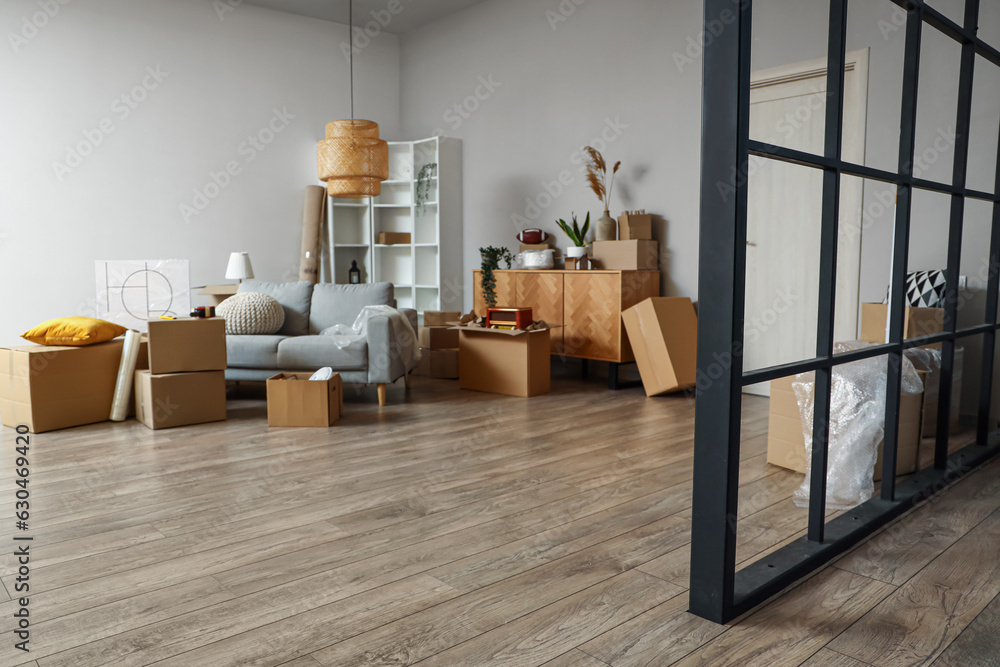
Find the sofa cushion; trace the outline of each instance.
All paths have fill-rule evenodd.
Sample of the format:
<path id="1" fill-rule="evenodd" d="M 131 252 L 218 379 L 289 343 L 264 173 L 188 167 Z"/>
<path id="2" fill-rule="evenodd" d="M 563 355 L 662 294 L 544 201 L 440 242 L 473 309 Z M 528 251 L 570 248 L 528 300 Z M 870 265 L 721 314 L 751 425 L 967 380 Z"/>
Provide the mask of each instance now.
<path id="1" fill-rule="evenodd" d="M 283 324 L 276 334 L 284 336 L 304 335 L 309 333 L 309 323 L 310 309 L 313 286 L 311 282 L 305 281 L 282 283 L 274 283 L 250 279 L 243 281 L 238 288 L 237 293 L 255 292 L 265 294 L 274 298 L 282 305 L 285 315 Z"/>
<path id="2" fill-rule="evenodd" d="M 282 370 L 312 370 L 327 366 L 331 367 L 334 371 L 347 370 L 365 370 L 368 365 L 368 353 L 366 339 L 354 340 L 341 349 L 335 343 L 335 336 L 310 335 L 283 339 L 278 347 L 277 362 Z"/>
<path id="3" fill-rule="evenodd" d="M 227 366 L 233 368 L 278 369 L 278 349 L 279 343 L 288 337 L 278 335 L 226 335 Z"/>
<path id="4" fill-rule="evenodd" d="M 357 285 L 335 284 L 317 284 L 313 291 L 309 325 L 310 333 L 316 334 L 336 324 L 352 325 L 364 306 L 375 305 L 394 305 L 394 292 L 392 283 L 384 282 Z"/>

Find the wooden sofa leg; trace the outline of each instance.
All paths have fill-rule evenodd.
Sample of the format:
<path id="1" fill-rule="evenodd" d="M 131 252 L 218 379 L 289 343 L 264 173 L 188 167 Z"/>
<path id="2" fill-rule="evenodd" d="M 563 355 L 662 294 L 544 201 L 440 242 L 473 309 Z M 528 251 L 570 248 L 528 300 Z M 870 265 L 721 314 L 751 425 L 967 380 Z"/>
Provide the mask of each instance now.
<path id="1" fill-rule="evenodd" d="M 411 387 L 411 376 L 408 372 L 404 377 L 405 388 L 408 389 Z"/>
<path id="2" fill-rule="evenodd" d="M 377 384 L 378 401 L 380 406 L 386 406 L 386 384 Z"/>

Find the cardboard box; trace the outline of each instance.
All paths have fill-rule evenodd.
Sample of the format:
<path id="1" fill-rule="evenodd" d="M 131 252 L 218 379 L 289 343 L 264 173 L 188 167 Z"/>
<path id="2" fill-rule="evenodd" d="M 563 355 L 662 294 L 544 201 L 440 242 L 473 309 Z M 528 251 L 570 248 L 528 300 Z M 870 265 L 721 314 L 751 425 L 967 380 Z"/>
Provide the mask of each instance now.
<path id="1" fill-rule="evenodd" d="M 539 244 L 520 244 L 519 252 L 523 252 L 531 250 L 548 250 L 553 249 L 551 245 L 547 243 L 541 243 Z"/>
<path id="2" fill-rule="evenodd" d="M 380 232 L 378 236 L 378 244 L 384 245 L 407 244 L 411 243 L 411 233 Z"/>
<path id="3" fill-rule="evenodd" d="M 418 338 L 420 348 L 425 348 L 431 350 L 435 350 L 454 349 L 459 347 L 459 334 L 458 330 L 447 327 L 437 326 L 425 326 L 419 327 Z"/>
<path id="4" fill-rule="evenodd" d="M 768 463 L 802 473 L 806 473 L 806 454 L 801 415 L 792 385 L 796 378 L 792 376 L 771 381 L 767 458 Z M 908 474 L 916 471 L 920 444 L 923 394 L 901 394 L 896 475 Z M 878 454 L 873 479 L 878 482 L 882 476 L 882 441 L 878 446 Z"/>
<path id="5" fill-rule="evenodd" d="M 658 242 L 651 240 L 626 240 L 622 241 L 593 241 L 591 258 L 597 264 L 597 268 L 608 270 L 656 270 L 658 266 Z"/>
<path id="6" fill-rule="evenodd" d="M 423 324 L 426 326 L 440 326 L 451 325 L 458 322 L 462 316 L 461 311 L 428 311 L 423 312 Z"/>
<path id="7" fill-rule="evenodd" d="M 422 358 L 417 368 L 413 371 L 414 375 L 439 379 L 459 379 L 459 349 L 421 349 Z"/>
<path id="8" fill-rule="evenodd" d="M 154 374 L 147 370 L 138 370 L 135 375 L 136 418 L 150 429 L 160 429 L 225 420 L 227 416 L 226 409 L 226 395 L 224 371 L 187 372 L 164 374 Z"/>
<path id="9" fill-rule="evenodd" d="M 672 297 L 651 297 L 622 312 L 622 318 L 647 396 L 653 396 L 694 386 L 697 378 L 696 354 L 697 342 L 697 316 L 690 298 Z"/>
<path id="10" fill-rule="evenodd" d="M 935 436 L 937 432 L 938 403 L 940 383 L 940 368 L 933 368 L 925 378 L 922 437 L 926 438 Z M 961 431 L 960 416 L 962 381 L 964 361 L 964 348 L 957 348 L 954 354 L 953 378 L 949 420 L 949 434 L 956 434 Z"/>
<path id="11" fill-rule="evenodd" d="M 31 433 L 36 433 L 106 421 L 110 418 L 111 409 L 124 340 L 120 338 L 104 343 L 85 346 L 53 346 L 31 345 L 0 349 L 0 422 L 11 427 L 26 425 Z M 140 367 L 143 362 L 140 349 Z"/>
<path id="12" fill-rule="evenodd" d="M 342 378 L 338 373 L 334 373 L 332 379 L 325 381 L 310 381 L 311 372 L 303 373 L 280 373 L 266 380 L 268 425 L 272 427 L 330 427 L 339 419 L 343 411 L 343 389 Z"/>
<path id="13" fill-rule="evenodd" d="M 923 308 L 907 306 L 905 310 L 904 331 L 904 339 L 908 339 L 943 332 L 943 326 L 944 310 L 940 308 Z M 886 340 L 886 326 L 888 310 L 888 304 L 870 303 L 863 303 L 861 314 L 861 341 L 883 344 Z M 939 348 L 940 344 L 926 346 L 932 348 Z"/>
<path id="14" fill-rule="evenodd" d="M 533 331 L 501 330 L 465 327 L 460 329 L 459 364 L 460 388 L 523 397 L 529 397 L 548 393 L 550 389 L 550 330 Z"/>
<path id="15" fill-rule="evenodd" d="M 225 370 L 227 363 L 226 348 L 225 321 L 222 317 L 214 318 L 182 318 L 171 320 L 154 319 L 148 322 L 148 367 L 153 375 L 182 372 Z"/>
<path id="16" fill-rule="evenodd" d="M 618 217 L 619 225 L 619 240 L 652 240 L 652 216 L 647 214 L 635 214 L 625 213 Z"/>

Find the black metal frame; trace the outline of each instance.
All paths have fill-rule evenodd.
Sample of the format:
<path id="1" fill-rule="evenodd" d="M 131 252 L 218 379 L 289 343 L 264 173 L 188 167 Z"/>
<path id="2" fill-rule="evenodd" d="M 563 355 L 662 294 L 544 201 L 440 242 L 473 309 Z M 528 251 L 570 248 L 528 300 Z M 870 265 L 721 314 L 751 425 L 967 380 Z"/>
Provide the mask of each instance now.
<path id="1" fill-rule="evenodd" d="M 844 161 L 841 155 L 848 0 L 830 0 L 826 127 L 824 155 L 816 155 L 749 139 L 752 0 L 705 0 L 706 25 L 726 25 L 704 49 L 704 66 L 698 358 L 699 378 L 726 360 L 724 374 L 698 388 L 696 408 L 690 612 L 719 623 L 727 622 L 768 599 L 912 507 L 1000 452 L 1000 432 L 991 432 L 989 419 L 1000 285 L 1000 155 L 994 194 L 969 189 L 966 182 L 974 71 L 977 55 L 1000 67 L 1000 52 L 977 37 L 980 0 L 966 0 L 964 25 L 958 25 L 920 0 L 890 0 L 907 11 L 898 170 L 891 172 Z M 823 170 L 821 250 L 816 358 L 743 373 L 747 203 L 747 179 L 732 176 L 747 174 L 751 155 Z M 826 523 L 825 507 L 831 379 L 835 366 L 884 354 L 889 357 L 883 469 L 895 471 L 903 352 L 908 348 L 939 342 L 943 345 L 934 468 L 919 472 L 899 484 L 891 474 L 882 479 L 881 495 Z M 736 572 L 736 545 L 742 393 L 745 386 L 808 371 L 816 373 L 808 535 Z M 844 174 L 895 184 L 898 194 L 894 233 L 888 343 L 834 356 L 833 342 L 840 185 Z M 913 168 L 922 29 L 927 25 L 962 44 L 962 52 L 953 183 L 947 184 L 914 177 Z M 944 333 L 904 340 L 904 296 L 912 201 L 915 188 L 951 196 Z M 958 282 L 966 198 L 994 204 L 985 323 L 966 329 L 957 329 Z M 949 456 L 948 439 L 955 341 L 980 334 L 984 340 L 976 443 Z M 719 184 L 731 185 L 730 196 L 720 196 Z"/>

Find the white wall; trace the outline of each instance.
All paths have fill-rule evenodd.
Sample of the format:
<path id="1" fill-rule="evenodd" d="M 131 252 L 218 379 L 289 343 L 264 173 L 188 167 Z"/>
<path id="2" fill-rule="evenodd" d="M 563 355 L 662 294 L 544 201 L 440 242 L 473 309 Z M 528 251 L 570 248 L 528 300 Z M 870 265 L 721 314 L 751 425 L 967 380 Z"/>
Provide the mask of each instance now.
<path id="1" fill-rule="evenodd" d="M 666 293 L 695 296 L 697 284 L 698 192 L 700 154 L 700 61 L 678 70 L 671 54 L 702 29 L 701 3 L 657 0 L 587 0 L 581 4 L 557 0 L 491 0 L 401 36 L 403 133 L 414 138 L 438 131 L 463 139 L 464 181 L 464 256 L 466 281 L 480 262 L 478 248 L 488 245 L 518 246 L 514 236 L 526 220 L 556 235 L 561 248 L 568 243 L 553 221 L 576 212 L 581 221 L 588 210 L 595 220 L 604 208 L 585 185 L 579 150 L 585 145 L 610 139 L 602 151 L 607 161 L 623 160 L 612 199 L 613 216 L 629 208 L 643 208 L 659 216 L 655 232 L 663 247 L 661 263 Z M 472 290 L 466 289 L 466 308 L 471 306 Z M 560 5 L 576 9 L 559 15 Z"/>
<path id="2" fill-rule="evenodd" d="M 18 334 L 46 318 L 94 312 L 94 259 L 190 259 L 192 286 L 222 282 L 230 251 L 248 251 L 259 279 L 297 279 L 304 185 L 317 182 L 314 151 L 328 121 L 349 116 L 347 63 L 338 46 L 346 37 L 347 27 L 243 4 L 219 16 L 211 0 L 84 0 L 39 3 L 31 0 L 4 0 L 0 7 L 5 36 L 0 49 L 0 126 L 4 142 L 0 155 L 0 283 L 3 295 L 0 319 L 0 345 L 18 343 Z M 356 113 L 379 121 L 385 138 L 399 138 L 399 55 L 397 38 L 385 35 L 356 56 Z M 195 188 L 201 189 L 232 160 L 241 171 L 206 208 L 186 221 L 179 206 L 193 203 Z M 58 176 L 52 163 L 67 163 L 67 150 L 85 140 L 85 131 L 102 140 L 73 171 Z M 271 124 L 276 109 L 295 118 L 273 121 L 282 130 L 259 152 L 243 142 Z M 117 100 L 145 81 L 151 88 L 133 110 Z M 58 6 L 58 13 L 46 19 L 39 4 Z M 147 66 L 167 73 L 158 81 L 147 75 Z M 12 43 L 8 30 L 30 36 Z M 24 22 L 43 24 L 35 34 Z M 102 120 L 112 133 L 100 133 Z"/>
<path id="3" fill-rule="evenodd" d="M 560 246 L 567 243 L 553 221 L 574 211 L 600 216 L 601 205 L 586 187 L 574 152 L 601 135 L 609 119 L 619 119 L 625 128 L 603 153 L 610 161 L 621 159 L 624 164 L 613 200 L 614 215 L 627 208 L 643 208 L 661 216 L 656 233 L 663 249 L 664 294 L 697 295 L 697 242 L 701 116 L 701 58 L 697 42 L 702 32 L 702 3 L 671 0 L 491 0 L 401 37 L 403 126 L 405 136 L 424 136 L 438 130 L 464 140 L 465 258 L 467 275 L 479 264 L 478 248 L 486 244 L 516 246 L 517 221 L 526 218 L 556 235 Z M 886 0 L 851 4 L 848 49 L 869 48 L 871 57 L 867 164 L 894 171 L 898 152 L 899 103 L 904 39 L 897 6 Z M 755 7 L 754 69 L 826 57 L 827 3 L 795 0 L 756 0 Z M 926 30 L 917 153 L 932 150 L 941 130 L 954 128 L 959 50 Z M 1000 92 L 996 68 L 981 67 L 981 96 L 977 98 L 971 173 L 978 188 L 992 183 Z M 862 300 L 882 300 L 888 281 L 892 212 L 868 208 L 862 256 Z M 910 265 L 917 270 L 944 265 L 939 209 L 931 202 L 917 211 Z M 950 180 L 953 146 L 928 163 L 924 177 Z M 983 7 L 982 34 L 1000 36 L 1000 7 Z M 983 224 L 970 231 L 968 266 L 973 266 L 983 245 Z M 545 183 L 554 183 L 565 169 L 573 182 L 550 201 Z M 936 6 L 960 19 L 957 0 L 941 0 Z M 869 204 L 883 186 L 873 183 L 867 189 Z M 485 87 L 480 82 L 491 78 L 500 85 Z"/>

